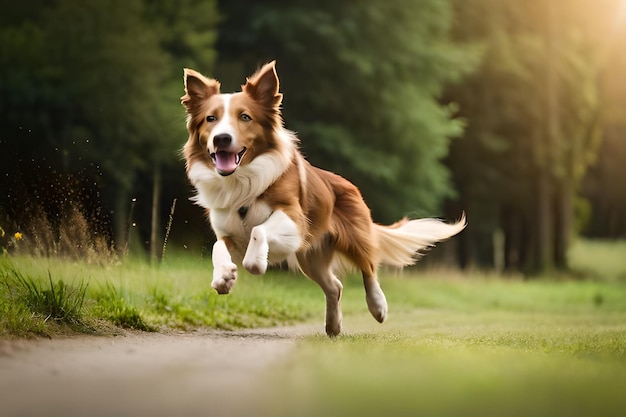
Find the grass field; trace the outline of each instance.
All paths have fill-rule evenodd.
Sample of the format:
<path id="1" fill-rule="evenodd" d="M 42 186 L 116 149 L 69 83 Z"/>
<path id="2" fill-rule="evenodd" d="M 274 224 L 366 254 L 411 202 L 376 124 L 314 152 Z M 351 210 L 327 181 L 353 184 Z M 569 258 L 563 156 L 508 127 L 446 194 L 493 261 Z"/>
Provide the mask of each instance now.
<path id="1" fill-rule="evenodd" d="M 259 278 L 243 273 L 232 295 L 218 297 L 210 287 L 210 265 L 205 262 L 172 256 L 158 268 L 139 262 L 97 265 L 38 258 L 2 258 L 0 275 L 0 330 L 4 338 L 72 333 L 115 333 L 121 327 L 156 331 L 207 326 L 227 329 L 318 322 L 319 334 L 298 339 L 295 354 L 274 370 L 272 379 L 264 382 L 263 401 L 272 416 L 332 416 L 617 416 L 626 413 L 626 269 L 623 243 L 584 242 L 573 250 L 574 279 L 545 277 L 540 279 L 502 278 L 482 272 L 459 272 L 442 270 L 408 271 L 401 275 L 383 274 L 382 283 L 390 305 L 390 319 L 381 326 L 368 316 L 359 277 L 346 278 L 343 303 L 345 333 L 332 340 L 323 335 L 324 299 L 320 288 L 301 276 L 276 271 Z"/>
<path id="2" fill-rule="evenodd" d="M 574 250 L 577 280 L 502 280 L 480 274 L 428 273 L 421 277 L 411 276 L 384 280 L 391 307 L 390 320 L 380 328 L 363 314 L 346 318 L 347 333 L 330 342 L 322 335 L 309 337 L 302 341 L 290 362 L 277 371 L 266 399 L 272 415 L 281 416 L 529 416 L 621 416 L 626 412 L 626 298 L 624 246 L 582 241 Z"/>
<path id="3" fill-rule="evenodd" d="M 330 342 L 320 335 L 306 338 L 299 346 L 297 355 L 276 374 L 276 387 L 288 387 L 289 394 L 269 397 L 268 402 L 274 415 L 405 416 L 620 416 L 626 409 L 626 287 L 622 284 L 567 282 L 506 282 L 480 279 L 436 279 L 429 277 L 415 283 L 414 278 L 390 280 L 387 285 L 392 312 L 388 322 L 380 328 L 364 315 L 346 318 L 347 333 Z"/>
<path id="4" fill-rule="evenodd" d="M 7 337 L 81 332 L 90 333 L 115 332 L 119 327 L 150 331 L 173 328 L 182 329 L 204 326 L 226 329 L 290 324 L 311 320 L 323 322 L 323 294 L 316 285 L 302 276 L 274 271 L 259 278 L 241 271 L 239 282 L 231 296 L 219 296 L 210 288 L 211 264 L 201 259 L 171 255 L 166 263 L 156 266 L 130 259 L 115 263 L 91 264 L 54 258 L 0 256 L 0 335 Z M 541 311 L 547 310 L 568 315 L 570 308 L 577 312 L 584 306 L 593 314 L 624 309 L 623 289 L 626 283 L 626 243 L 581 241 L 572 248 L 571 259 L 574 280 L 562 277 L 527 280 L 496 277 L 479 271 L 461 273 L 453 271 L 406 271 L 400 278 L 391 273 L 381 272 L 383 286 L 390 300 L 392 314 L 396 312 L 438 308 L 456 310 Z M 365 312 L 362 287 L 359 277 L 347 277 L 343 308 L 346 315 Z"/>

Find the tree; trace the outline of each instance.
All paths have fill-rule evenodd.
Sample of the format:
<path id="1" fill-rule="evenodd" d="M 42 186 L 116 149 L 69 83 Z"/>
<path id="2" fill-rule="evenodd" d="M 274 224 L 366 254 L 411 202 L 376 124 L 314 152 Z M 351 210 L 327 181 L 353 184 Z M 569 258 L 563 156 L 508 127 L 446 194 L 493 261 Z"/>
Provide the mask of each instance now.
<path id="1" fill-rule="evenodd" d="M 152 122 L 152 116 L 158 113 L 158 88 L 166 58 L 159 50 L 158 37 L 142 20 L 143 6 L 141 2 L 106 1 L 90 3 L 71 0 L 63 0 L 44 7 L 38 16 L 26 16 L 19 31 L 30 28 L 35 32 L 34 40 L 23 45 L 19 52 L 34 57 L 34 62 L 20 69 L 19 73 L 31 82 L 30 86 L 9 81 L 4 85 L 18 97 L 26 91 L 28 101 L 10 101 L 17 123 L 31 126 L 41 132 L 32 139 L 35 143 L 17 145 L 24 156 L 44 158 L 51 148 L 59 149 L 64 156 L 63 171 L 72 171 L 83 165 L 82 158 L 98 164 L 103 176 L 112 187 L 105 187 L 105 193 L 115 192 L 114 220 L 118 238 L 123 234 L 127 211 L 125 205 L 133 183 L 136 170 L 142 168 L 145 161 L 141 156 L 149 146 L 149 139 L 158 137 L 158 127 Z M 77 140 L 91 145 L 78 149 L 74 146 Z"/>
<path id="2" fill-rule="evenodd" d="M 177 153 L 186 136 L 179 102 L 182 67 L 186 64 L 210 65 L 214 57 L 213 43 L 217 16 L 215 2 L 195 0 L 180 2 L 133 1 L 109 0 L 94 2 L 59 0 L 26 7 L 14 2 L 2 11 L 0 34 L 0 89 L 3 99 L 0 105 L 0 144 L 3 148 L 2 160 L 7 176 L 15 179 L 3 184 L 10 191 L 2 194 L 0 207 L 18 222 L 29 217 L 16 208 L 29 206 L 34 195 L 56 186 L 49 173 L 55 172 L 81 178 L 82 188 L 75 193 L 84 201 L 90 194 L 108 209 L 99 211 L 104 218 L 112 213 L 115 241 L 123 248 L 126 237 L 131 197 L 154 190 L 158 196 L 160 178 L 176 174 L 182 179 Z M 46 211 L 54 217 L 56 201 L 48 204 Z M 150 216 L 140 215 L 141 228 L 150 229 L 143 224 Z M 155 215 L 153 230 L 159 222 Z"/>
<path id="3" fill-rule="evenodd" d="M 447 41 L 452 15 L 448 3 L 436 0 L 352 1 L 336 2 L 327 0 L 316 3 L 313 9 L 307 1 L 275 0 L 261 4 L 238 1 L 222 1 L 220 6 L 223 16 L 218 43 L 220 58 L 215 74 L 226 88 L 236 88 L 257 65 L 275 58 L 284 95 L 284 114 L 288 128 L 297 131 L 307 158 L 314 164 L 339 173 L 357 184 L 361 189 L 377 220 L 383 222 L 392 221 L 403 215 L 441 214 L 439 206 L 443 198 L 453 194 L 447 170 L 439 161 L 447 155 L 449 139 L 462 133 L 462 123 L 451 119 L 452 108 L 439 103 L 438 99 L 445 84 L 460 78 L 472 62 L 473 55 Z"/>
<path id="4" fill-rule="evenodd" d="M 600 104 L 598 85 L 598 68 L 594 53 L 596 46 L 589 35 L 588 14 L 592 4 L 583 0 L 571 2 L 567 10 L 550 1 L 524 1 L 502 2 L 490 0 L 455 1 L 459 25 L 456 29 L 457 39 L 480 43 L 484 49 L 483 65 L 469 81 L 449 91 L 449 96 L 461 103 L 460 115 L 469 121 L 464 140 L 455 143 L 448 161 L 454 172 L 463 203 L 468 206 L 469 216 L 477 227 L 467 232 L 477 240 L 490 243 L 493 232 L 501 228 L 505 237 L 505 263 L 508 268 L 538 271 L 567 267 L 566 253 L 574 220 L 575 207 L 582 179 L 596 152 L 600 137 L 598 127 Z M 493 248 L 488 244 L 483 246 L 482 253 L 468 256 L 480 263 L 490 263 Z"/>
<path id="5" fill-rule="evenodd" d="M 624 166 L 626 166 L 626 141 L 623 136 L 626 129 L 626 115 L 624 111 L 626 104 L 626 85 L 623 81 L 623 75 L 626 71 L 626 57 L 622 52 L 626 47 L 626 3 L 603 1 L 603 8 L 609 11 L 606 18 L 593 29 L 598 43 L 602 46 L 599 52 L 600 82 L 603 111 L 601 119 L 603 138 L 597 157 L 597 161 L 585 178 L 583 193 L 586 212 L 588 216 L 587 222 L 580 225 L 587 236 L 606 238 L 626 238 L 626 188 L 621 180 L 624 175 Z"/>

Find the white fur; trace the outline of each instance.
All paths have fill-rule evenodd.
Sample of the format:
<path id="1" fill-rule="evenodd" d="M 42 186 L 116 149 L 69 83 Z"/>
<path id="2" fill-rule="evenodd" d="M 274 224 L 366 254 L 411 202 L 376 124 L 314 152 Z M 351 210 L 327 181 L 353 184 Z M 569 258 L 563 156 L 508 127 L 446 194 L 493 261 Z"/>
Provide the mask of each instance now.
<path id="1" fill-rule="evenodd" d="M 369 280 L 366 285 L 366 302 L 370 312 L 375 319 L 381 323 L 386 320 L 388 312 L 388 304 L 385 295 L 380 286 L 378 280 Z"/>
<path id="2" fill-rule="evenodd" d="M 302 244 L 302 240 L 299 233 L 297 226 L 293 220 L 282 211 L 279 210 L 272 213 L 267 221 L 253 228 L 243 262 L 243 266 L 252 273 L 257 274 L 264 274 L 268 265 L 268 261 L 275 262 L 279 262 L 284 260 L 290 255 L 296 252 Z"/>
<path id="3" fill-rule="evenodd" d="M 222 238 L 227 235 L 236 240 L 241 239 L 246 243 L 253 227 L 266 221 L 272 213 L 271 207 L 265 203 L 257 201 L 249 207 L 244 219 L 239 215 L 238 208 L 218 209 L 212 209 L 210 212 L 210 222 L 218 238 Z M 243 247 L 247 246 L 244 243 Z"/>
<path id="4" fill-rule="evenodd" d="M 223 240 L 218 240 L 213 247 L 212 256 L 213 266 L 214 264 L 212 287 L 220 294 L 225 294 L 229 293 L 235 283 L 237 276 L 237 266 L 232 261 L 229 253 Z"/>
<path id="5" fill-rule="evenodd" d="M 237 141 L 237 136 L 231 120 L 231 116 L 229 111 L 230 107 L 230 100 L 233 94 L 221 94 L 219 98 L 222 98 L 223 108 L 223 114 L 221 118 L 211 131 L 208 143 L 208 148 L 210 153 L 216 152 L 216 148 L 214 142 L 214 137 L 219 134 L 228 134 L 233 138 L 232 147 L 237 150 L 242 148 Z"/>
<path id="6" fill-rule="evenodd" d="M 457 223 L 448 224 L 436 219 L 429 218 L 412 220 L 397 228 L 389 228 L 376 225 L 376 230 L 379 240 L 379 258 L 381 262 L 387 265 L 401 267 L 414 264 L 419 259 L 420 255 L 419 251 L 433 246 L 438 242 L 445 240 L 455 235 L 464 229 L 467 224 L 464 213 L 462 217 Z"/>
<path id="7" fill-rule="evenodd" d="M 294 134 L 282 128 L 278 133 L 278 137 L 283 141 L 283 145 L 276 151 L 269 152 L 258 156 L 252 160 L 249 164 L 238 167 L 234 173 L 226 177 L 222 176 L 213 169 L 200 162 L 195 162 L 190 165 L 188 172 L 189 179 L 199 193 L 191 199 L 201 206 L 209 209 L 222 208 L 238 208 L 251 203 L 282 175 L 288 168 L 291 163 L 295 150 L 295 139 Z"/>

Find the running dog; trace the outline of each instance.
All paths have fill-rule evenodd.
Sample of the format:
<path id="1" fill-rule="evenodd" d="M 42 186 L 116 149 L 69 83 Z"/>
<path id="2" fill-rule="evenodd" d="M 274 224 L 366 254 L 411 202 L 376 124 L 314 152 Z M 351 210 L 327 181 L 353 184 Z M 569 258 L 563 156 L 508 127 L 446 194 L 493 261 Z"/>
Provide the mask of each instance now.
<path id="1" fill-rule="evenodd" d="M 212 251 L 213 271 L 212 287 L 220 294 L 229 294 L 237 279 L 237 264 L 253 274 L 264 274 L 269 266 L 287 261 L 291 269 L 299 269 L 322 288 L 326 298 L 326 333 L 331 337 L 340 334 L 342 323 L 341 300 L 343 285 L 335 274 L 339 265 L 347 262 L 362 272 L 367 305 L 374 318 L 381 323 L 387 318 L 388 304 L 377 278 L 377 267 L 382 264 L 401 267 L 416 263 L 421 251 L 460 232 L 466 225 L 465 216 L 451 225 L 435 219 L 401 220 L 388 227 L 372 222 L 370 211 L 357 187 L 340 176 L 313 166 L 299 153 L 297 136 L 284 127 L 280 107 L 282 99 L 274 61 L 265 65 L 246 80 L 241 92 L 221 94 L 219 82 L 190 69 L 184 69 L 185 95 L 180 99 L 187 112 L 188 139 L 183 150 L 188 178 L 197 191 L 194 200 L 205 209 L 217 239 Z"/>

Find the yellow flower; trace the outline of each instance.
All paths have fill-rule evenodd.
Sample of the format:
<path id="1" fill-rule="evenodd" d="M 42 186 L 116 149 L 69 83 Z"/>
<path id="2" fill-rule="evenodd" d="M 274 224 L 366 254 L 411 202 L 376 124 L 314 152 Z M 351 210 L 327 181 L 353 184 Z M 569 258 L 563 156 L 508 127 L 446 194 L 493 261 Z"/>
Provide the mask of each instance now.
<path id="1" fill-rule="evenodd" d="M 18 241 L 22 239 L 23 237 L 22 233 L 18 232 L 17 231 L 14 235 L 14 238 Z"/>

